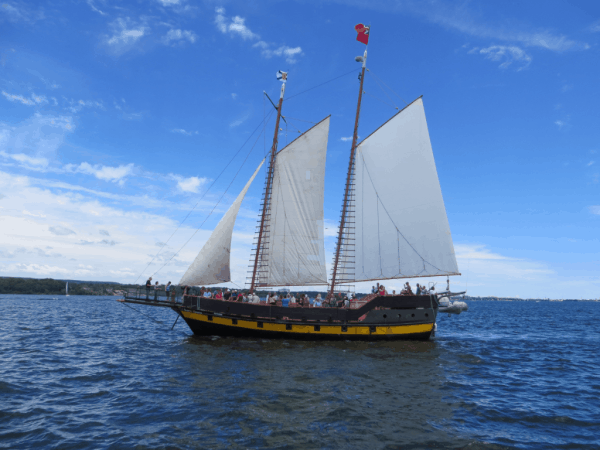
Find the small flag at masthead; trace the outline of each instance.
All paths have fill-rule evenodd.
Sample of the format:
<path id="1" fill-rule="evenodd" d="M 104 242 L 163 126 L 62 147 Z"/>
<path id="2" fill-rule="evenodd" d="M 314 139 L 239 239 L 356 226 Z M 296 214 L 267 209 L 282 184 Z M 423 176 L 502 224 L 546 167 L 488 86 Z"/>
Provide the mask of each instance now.
<path id="1" fill-rule="evenodd" d="M 354 27 L 357 32 L 357 41 L 364 43 L 366 45 L 368 45 L 369 33 L 370 27 L 366 26 L 362 24 L 358 24 Z"/>

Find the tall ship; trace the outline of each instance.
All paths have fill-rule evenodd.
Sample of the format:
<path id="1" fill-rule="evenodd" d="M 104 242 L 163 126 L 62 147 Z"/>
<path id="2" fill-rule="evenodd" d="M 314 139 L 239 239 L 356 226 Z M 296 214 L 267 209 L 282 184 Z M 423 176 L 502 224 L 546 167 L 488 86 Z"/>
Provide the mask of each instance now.
<path id="1" fill-rule="evenodd" d="M 348 294 L 350 286 L 363 282 L 375 283 L 406 278 L 447 277 L 460 274 L 458 268 L 428 131 L 422 97 L 416 99 L 398 112 L 362 141 L 357 141 L 367 58 L 367 48 L 356 60 L 362 64 L 355 122 L 343 194 L 341 211 L 331 275 L 328 280 L 325 261 L 324 232 L 324 181 L 330 117 L 325 118 L 283 148 L 278 150 L 278 138 L 288 73 L 278 72 L 281 86 L 271 152 L 259 165 L 185 273 L 179 284 L 183 291 L 181 296 L 139 290 L 129 292 L 122 301 L 171 307 L 187 323 L 194 334 L 202 336 L 251 336 L 265 338 L 350 340 L 429 339 L 435 331 L 437 314 L 441 311 L 454 312 L 463 310 L 461 304 L 449 309 L 447 299 L 453 295 L 448 286 L 446 292 L 435 293 L 425 288 L 417 295 L 408 290 L 394 294 L 381 290 L 358 299 Z M 250 262 L 245 296 L 220 299 L 205 295 L 204 287 L 231 282 L 230 257 L 232 235 L 236 218 L 245 195 L 265 161 L 267 166 L 257 231 Z M 326 292 L 323 305 L 294 302 L 287 298 L 259 301 L 255 291 L 293 287 L 319 286 Z M 368 46 L 369 28 L 360 24 L 355 27 L 358 41 Z M 191 295 L 189 286 L 203 287 L 199 294 Z"/>

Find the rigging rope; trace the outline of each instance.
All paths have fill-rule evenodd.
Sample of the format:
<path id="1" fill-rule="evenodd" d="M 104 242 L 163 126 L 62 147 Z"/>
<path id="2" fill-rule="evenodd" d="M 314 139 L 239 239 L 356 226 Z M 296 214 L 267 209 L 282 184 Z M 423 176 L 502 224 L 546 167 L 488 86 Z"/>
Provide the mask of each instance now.
<path id="1" fill-rule="evenodd" d="M 156 274 L 171 262 L 172 259 L 186 246 L 202 227 L 210 217 L 225 196 L 240 172 L 259 140 L 262 133 L 262 130 L 255 142 L 248 153 L 242 164 L 221 196 L 218 201 L 213 208 L 200 225 L 192 235 L 171 257 L 168 261 L 151 275 L 152 277 Z"/>
<path id="2" fill-rule="evenodd" d="M 387 102 L 365 91 L 363 91 L 363 93 L 393 108 L 397 110 L 399 108 L 395 106 L 394 105 Z"/>
<path id="3" fill-rule="evenodd" d="M 377 79 L 393 93 L 399 98 L 407 105 L 409 105 L 409 102 L 408 102 L 401 97 L 393 90 L 378 77 L 369 69 L 366 70 L 370 73 L 368 74 L 370 74 Z"/>
<path id="4" fill-rule="evenodd" d="M 136 284 L 137 282 L 143 274 L 154 261 L 173 237 L 211 189 L 219 179 L 225 172 L 229 166 L 241 151 L 261 125 L 263 125 L 263 129 L 260 134 L 263 134 L 266 124 L 273 112 L 271 112 L 268 116 L 261 121 L 238 150 L 219 174 L 214 180 L 198 201 L 179 224 L 171 235 L 163 244 L 155 255 L 135 280 L 133 284 Z M 206 221 L 212 212 L 209 215 L 203 223 Z M 250 152 L 255 147 L 253 146 Z M 157 273 L 156 271 L 152 276 Z"/>
<path id="5" fill-rule="evenodd" d="M 287 98 L 287 102 L 293 98 L 303 94 L 307 92 L 322 86 L 331 82 L 355 72 L 359 71 L 361 69 L 353 69 L 351 71 L 324 82 L 320 84 L 300 92 L 291 96 Z"/>

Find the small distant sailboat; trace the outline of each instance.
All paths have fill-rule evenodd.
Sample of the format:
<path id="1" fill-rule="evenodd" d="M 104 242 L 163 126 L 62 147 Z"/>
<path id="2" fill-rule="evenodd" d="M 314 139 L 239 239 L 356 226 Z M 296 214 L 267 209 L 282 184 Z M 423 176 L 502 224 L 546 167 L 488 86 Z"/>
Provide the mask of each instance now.
<path id="1" fill-rule="evenodd" d="M 68 290 L 69 288 L 69 284 L 70 283 L 66 282 L 66 289 L 65 287 L 66 292 L 66 296 L 69 296 Z"/>

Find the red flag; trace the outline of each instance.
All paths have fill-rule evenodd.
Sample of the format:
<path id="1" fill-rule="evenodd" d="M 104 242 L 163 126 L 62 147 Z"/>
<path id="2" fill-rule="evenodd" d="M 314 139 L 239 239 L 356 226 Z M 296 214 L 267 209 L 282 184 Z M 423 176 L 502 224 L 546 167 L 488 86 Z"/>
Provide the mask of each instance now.
<path id="1" fill-rule="evenodd" d="M 364 43 L 366 46 L 368 43 L 369 35 L 369 31 L 370 27 L 364 26 L 363 24 L 359 24 L 355 26 L 355 30 L 356 30 L 358 34 L 357 37 L 357 41 Z"/>

